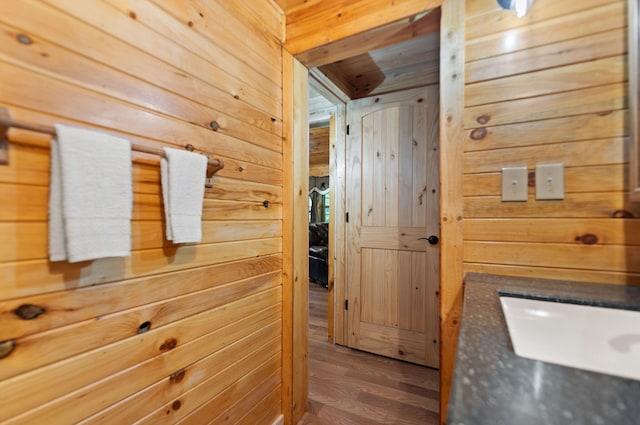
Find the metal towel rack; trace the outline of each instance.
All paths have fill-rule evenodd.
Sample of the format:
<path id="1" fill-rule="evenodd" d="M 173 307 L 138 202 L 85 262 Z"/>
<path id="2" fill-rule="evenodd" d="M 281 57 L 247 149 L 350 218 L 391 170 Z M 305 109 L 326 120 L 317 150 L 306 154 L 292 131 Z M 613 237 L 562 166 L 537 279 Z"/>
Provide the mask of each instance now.
<path id="1" fill-rule="evenodd" d="M 16 128 L 43 133 L 56 136 L 56 132 L 55 127 L 15 120 L 11 118 L 8 108 L 4 107 L 0 107 L 0 164 L 9 165 L 8 150 L 8 138 L 7 133 L 9 128 Z M 214 159 L 208 158 L 206 182 L 205 186 L 208 188 L 213 188 L 213 177 L 215 173 L 224 168 L 224 161 L 220 159 Z M 164 157 L 164 152 L 162 149 L 149 147 L 131 143 L 131 150 L 156 155 Z M 184 148 L 190 151 L 194 150 L 194 145 L 188 144 Z"/>

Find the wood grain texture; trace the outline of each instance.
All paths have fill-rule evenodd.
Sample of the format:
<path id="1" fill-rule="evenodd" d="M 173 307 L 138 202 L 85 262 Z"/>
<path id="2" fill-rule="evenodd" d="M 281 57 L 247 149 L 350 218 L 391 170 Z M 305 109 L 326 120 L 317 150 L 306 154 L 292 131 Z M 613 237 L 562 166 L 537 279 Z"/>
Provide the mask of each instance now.
<path id="1" fill-rule="evenodd" d="M 425 14 L 421 14 L 417 17 L 413 16 L 339 40 L 335 42 L 305 51 L 297 55 L 297 59 L 310 68 L 317 67 L 357 56 L 419 37 L 439 32 L 440 18 L 440 9 L 436 8 Z"/>
<path id="2" fill-rule="evenodd" d="M 296 424 L 306 410 L 307 388 L 307 333 L 308 301 L 308 206 L 309 178 L 308 77 L 307 69 L 283 49 L 283 76 L 285 129 L 283 150 L 284 162 L 291 165 L 285 169 L 284 178 L 286 191 L 284 199 L 283 232 L 284 256 L 283 261 L 283 340 L 282 409 L 285 424 Z"/>
<path id="3" fill-rule="evenodd" d="M 48 261 L 47 237 L 50 137 L 26 131 L 10 130 L 10 165 L 0 167 L 0 227 L 7 240 L 0 253 L 0 340 L 15 339 L 15 350 L 0 361 L 0 398 L 11 406 L 0 414 L 0 422 L 26 423 L 46 420 L 53 424 L 167 423 L 188 422 L 205 405 L 206 423 L 223 414 L 239 423 L 272 422 L 282 413 L 283 306 L 282 301 L 284 169 L 282 103 L 282 14 L 270 1 L 255 3 L 255 10 L 246 2 L 92 0 L 82 3 L 27 0 L 18 8 L 0 4 L 0 105 L 8 107 L 15 118 L 45 125 L 59 123 L 106 131 L 147 147 L 182 147 L 189 142 L 198 151 L 224 159 L 226 167 L 216 178 L 215 187 L 205 192 L 201 244 L 175 245 L 165 240 L 158 157 L 136 153 L 133 157 L 134 219 L 132 225 L 132 256 L 111 258 L 72 264 Z M 209 127 L 212 120 L 219 124 L 216 132 Z"/>
<path id="4" fill-rule="evenodd" d="M 576 15 L 585 11 L 615 2 L 610 0 L 586 0 L 578 4 L 570 0 L 551 1 L 547 0 L 538 0 L 536 8 L 531 10 L 523 19 L 517 19 L 508 11 L 503 10 L 496 4 L 490 0 L 478 0 L 469 6 L 467 16 L 467 39 L 473 39 L 522 27 L 526 28 L 538 23 L 543 23 Z"/>
<path id="5" fill-rule="evenodd" d="M 558 68 L 552 68 L 509 77 L 465 85 L 465 106 L 470 106 L 543 95 L 562 91 L 575 90 L 599 85 L 624 82 L 626 78 L 625 69 L 625 58 L 620 56 L 573 64 Z M 539 83 L 534 85 L 530 84 L 533 79 Z"/>
<path id="6" fill-rule="evenodd" d="M 287 19 L 285 48 L 294 55 L 359 33 L 369 29 L 403 19 L 440 6 L 442 0 L 410 0 L 398 3 L 379 0 L 364 0 L 350 1 L 346 0 L 330 1 L 313 2 L 306 7 L 291 11 L 287 15 Z"/>
<path id="7" fill-rule="evenodd" d="M 251 259 L 235 262 L 152 276 L 108 284 L 99 285 L 68 291 L 61 291 L 4 301 L 0 303 L 1 340 L 17 338 L 42 332 L 107 315 L 112 312 L 118 312 L 187 295 L 255 276 L 276 271 L 281 267 L 281 255 L 261 257 L 258 261 Z M 39 320 L 22 320 L 12 312 L 22 305 L 39 305 L 46 311 Z M 175 284 L 184 278 L 184 284 Z"/>
<path id="8" fill-rule="evenodd" d="M 473 61 L 485 58 L 560 42 L 575 38 L 619 28 L 624 28 L 626 24 L 626 15 L 624 2 L 620 0 L 611 1 L 601 0 L 594 0 L 602 6 L 589 9 L 588 3 L 594 3 L 590 0 L 585 3 L 581 3 L 579 9 L 567 15 L 551 16 L 538 22 L 531 22 L 533 14 L 524 19 L 520 20 L 513 14 L 508 13 L 491 13 L 499 7 L 494 3 L 490 4 L 483 0 L 483 6 L 488 12 L 479 20 L 486 20 L 488 16 L 497 17 L 505 21 L 504 26 L 513 27 L 487 36 L 476 38 L 468 38 L 466 45 L 467 62 Z M 536 6 L 536 9 L 546 8 L 550 15 L 556 14 L 556 5 L 546 1 L 546 6 Z M 560 3 L 566 5 L 573 2 L 567 0 Z"/>
<path id="9" fill-rule="evenodd" d="M 175 421 L 192 413 L 194 408 L 209 400 L 210 395 L 219 393 L 227 386 L 232 384 L 239 371 L 248 371 L 267 356 L 277 353 L 278 345 L 278 334 L 282 330 L 278 321 L 254 332 L 226 347 L 186 367 L 182 373 L 162 380 L 78 423 L 85 425 L 94 425 L 125 421 L 129 418 L 141 418 L 144 423 L 162 423 L 168 414 Z M 267 341 L 262 345 L 256 347 L 255 340 Z M 166 403 L 160 407 L 149 402 Z M 219 372 L 210 372 L 214 367 L 219 367 Z M 201 379 L 202 374 L 209 375 L 205 380 Z M 274 369 L 267 366 L 268 374 Z"/>
<path id="10" fill-rule="evenodd" d="M 440 165 L 440 230 L 441 240 L 440 271 L 441 275 L 439 292 L 440 296 L 440 387 L 441 391 L 440 404 L 440 421 L 443 425 L 446 419 L 451 383 L 454 369 L 458 330 L 462 307 L 463 263 L 463 149 L 464 145 L 463 120 L 463 109 L 465 94 L 464 79 L 465 53 L 465 24 L 464 20 L 467 2 L 463 0 L 448 0 L 443 3 L 442 7 L 440 65 L 441 78 L 440 93 Z"/>
<path id="11" fill-rule="evenodd" d="M 542 243 L 498 242 L 483 242 L 467 241 L 464 248 L 465 262 L 474 263 L 488 263 L 533 266 L 544 264 L 546 266 L 565 269 L 581 269 L 638 273 L 640 269 L 640 249 L 634 246 L 612 245 L 556 244 L 546 242 Z"/>
<path id="12" fill-rule="evenodd" d="M 235 282 L 231 284 L 223 285 L 189 294 L 176 299 L 167 300 L 107 315 L 98 321 L 91 319 L 47 332 L 16 338 L 16 354 L 2 363 L 7 366 L 0 374 L 0 379 L 8 378 L 56 361 L 64 359 L 123 339 L 137 333 L 139 325 L 149 318 L 154 329 L 164 326 L 193 314 L 197 314 L 231 302 L 241 296 L 247 296 L 281 285 L 280 273 L 275 272 L 270 274 Z M 57 350 L 50 350 L 55 345 Z"/>
<path id="13" fill-rule="evenodd" d="M 517 147 L 497 150 L 468 152 L 464 154 L 464 170 L 469 179 L 477 173 L 495 172 L 500 171 L 502 167 L 510 165 L 525 165 L 533 170 L 536 163 L 564 163 L 565 167 L 603 165 L 625 163 L 625 138 L 620 138 L 609 139 L 589 140 L 577 142 L 567 142 L 555 144 L 546 144 L 535 146 Z"/>
<path id="14" fill-rule="evenodd" d="M 583 167 L 568 167 L 564 169 L 565 183 L 565 193 L 596 192 L 620 192 L 625 190 L 626 186 L 624 177 L 628 172 L 628 167 L 622 164 L 615 164 L 613 165 L 606 165 Z M 466 175 L 464 179 L 464 193 L 468 196 L 497 196 L 501 195 L 501 186 L 502 174 L 498 172 L 480 174 Z M 527 191 L 534 196 L 535 193 L 535 186 L 530 186 Z M 537 159 L 540 163 L 544 160 Z M 553 161 L 545 161 L 553 164 Z"/>
<path id="15" fill-rule="evenodd" d="M 611 272 L 599 270 L 585 269 L 565 269 L 536 266 L 519 266 L 495 264 L 465 263 L 464 267 L 465 273 L 469 272 L 488 273 L 502 275 L 565 280 L 579 281 L 597 283 L 605 283 L 615 285 L 640 285 L 640 274 L 627 272 Z"/>
<path id="16" fill-rule="evenodd" d="M 527 219 L 503 219 L 473 219 L 465 220 L 464 227 L 466 241 L 530 242 L 574 244 L 578 245 L 587 244 L 640 246 L 640 221 L 633 219 L 551 219 L 547 218 Z"/>
<path id="17" fill-rule="evenodd" d="M 2 381 L 0 387 L 10 408 L 4 409 L 0 417 L 14 423 L 23 423 L 28 418 L 39 417 L 45 412 L 56 412 L 59 423 L 68 423 L 107 406 L 125 396 L 140 390 L 148 385 L 177 371 L 210 352 L 225 345 L 225 340 L 220 337 L 226 333 L 232 336 L 227 343 L 239 337 L 223 326 L 234 322 L 235 332 L 241 332 L 242 324 L 246 325 L 251 314 L 270 307 L 275 317 L 279 317 L 280 290 L 275 288 L 252 297 L 196 315 L 163 328 L 123 340 L 105 347 L 86 352 L 68 361 L 54 363 L 29 374 L 21 375 Z M 53 384 L 46 392 L 30 392 L 26 390 L 45 380 Z M 104 393 L 100 398 L 87 397 L 98 384 Z M 217 330 L 218 334 L 211 335 L 207 345 L 195 338 Z M 47 400 L 59 399 L 57 403 L 42 404 Z M 116 385 L 115 382 L 129 382 L 129 385 Z M 135 376 L 128 380 L 127 373 Z M 78 403 L 78 399 L 85 399 L 84 403 Z M 126 369 L 126 374 L 116 373 Z M 8 388 L 15 390 L 9 394 Z M 211 345 L 215 339 L 217 345 Z M 151 359 L 145 362 L 141 359 Z"/>
<path id="18" fill-rule="evenodd" d="M 465 108 L 464 123 L 465 129 L 476 128 L 486 125 L 498 125 L 555 118 L 576 115 L 614 111 L 626 108 L 626 96 L 627 84 L 615 84 L 587 88 L 580 90 L 556 93 L 548 95 L 522 99 L 509 100 L 502 102 Z"/>
<path id="19" fill-rule="evenodd" d="M 330 142 L 330 127 L 325 127 L 311 128 L 309 131 L 309 176 L 328 176 L 330 163 L 329 158 Z"/>
<path id="20" fill-rule="evenodd" d="M 437 246 L 432 246 L 420 239 L 438 231 L 437 217 L 438 213 L 438 161 L 435 156 L 439 146 L 438 127 L 438 88 L 434 86 L 412 90 L 407 93 L 354 101 L 349 104 L 350 128 L 348 164 L 352 177 L 348 189 L 353 195 L 348 198 L 347 207 L 350 214 L 348 233 L 350 248 L 348 255 L 348 298 L 351 305 L 348 312 L 350 332 L 348 346 L 433 367 L 438 367 L 438 354 L 437 297 L 438 267 L 434 267 L 439 254 Z"/>
<path id="21" fill-rule="evenodd" d="M 544 144 L 560 143 L 584 140 L 603 139 L 627 136 L 628 130 L 627 121 L 628 113 L 624 110 L 607 112 L 536 121 L 491 127 L 483 127 L 481 133 L 473 130 L 466 132 L 465 145 L 465 151 L 487 150 Z M 562 128 L 566 133 L 557 130 Z"/>

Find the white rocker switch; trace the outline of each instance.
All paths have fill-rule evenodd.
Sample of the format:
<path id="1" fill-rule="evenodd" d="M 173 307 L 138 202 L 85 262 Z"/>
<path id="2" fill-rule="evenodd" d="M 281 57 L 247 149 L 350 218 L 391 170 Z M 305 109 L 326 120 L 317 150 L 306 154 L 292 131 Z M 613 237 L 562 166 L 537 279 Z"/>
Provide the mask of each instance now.
<path id="1" fill-rule="evenodd" d="M 564 199 L 564 168 L 562 163 L 558 164 L 545 164 L 536 166 L 536 199 L 541 200 L 557 200 Z"/>
<path id="2" fill-rule="evenodd" d="M 528 201 L 528 174 L 526 166 L 520 167 L 508 167 L 502 168 L 502 202 L 517 201 Z"/>

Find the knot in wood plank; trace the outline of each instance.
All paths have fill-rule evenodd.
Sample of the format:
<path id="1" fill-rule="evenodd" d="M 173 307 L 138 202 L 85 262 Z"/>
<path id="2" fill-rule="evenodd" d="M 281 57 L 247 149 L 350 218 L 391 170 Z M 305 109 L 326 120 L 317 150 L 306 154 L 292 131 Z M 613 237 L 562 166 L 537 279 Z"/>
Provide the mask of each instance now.
<path id="1" fill-rule="evenodd" d="M 613 218 L 634 218 L 633 212 L 632 214 L 631 212 L 624 210 L 617 210 L 613 212 L 611 216 Z"/>
<path id="2" fill-rule="evenodd" d="M 475 141 L 477 141 L 481 140 L 485 138 L 488 132 L 487 129 L 482 127 L 483 128 L 477 128 L 472 131 L 470 135 L 470 138 Z"/>
<path id="3" fill-rule="evenodd" d="M 0 342 L 0 359 L 2 359 L 6 357 L 14 351 L 15 347 L 15 340 L 11 339 L 13 340 L 8 340 Z"/>
<path id="4" fill-rule="evenodd" d="M 24 320 L 30 320 L 34 319 L 44 313 L 45 313 L 45 309 L 39 306 L 31 304 L 23 304 L 14 310 L 14 315 L 15 314 L 19 317 Z"/>
<path id="5" fill-rule="evenodd" d="M 159 348 L 160 351 L 169 351 L 175 348 L 178 344 L 178 343 L 177 339 L 173 338 L 168 338 Z"/>
<path id="6" fill-rule="evenodd" d="M 575 238 L 576 241 L 586 245 L 592 245 L 596 244 L 599 240 L 599 238 L 594 234 L 589 233 L 582 235 Z"/>
<path id="7" fill-rule="evenodd" d="M 170 382 L 174 383 L 178 383 L 182 381 L 184 378 L 186 374 L 186 373 L 185 369 L 181 369 L 177 371 L 170 375 Z"/>

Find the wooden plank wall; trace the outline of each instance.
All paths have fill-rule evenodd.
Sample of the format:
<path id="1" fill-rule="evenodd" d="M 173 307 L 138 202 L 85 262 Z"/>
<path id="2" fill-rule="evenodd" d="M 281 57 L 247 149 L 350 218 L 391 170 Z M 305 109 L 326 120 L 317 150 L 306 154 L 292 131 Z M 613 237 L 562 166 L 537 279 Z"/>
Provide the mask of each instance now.
<path id="1" fill-rule="evenodd" d="M 173 245 L 164 239 L 158 158 L 135 153 L 133 172 L 134 198 L 132 256 L 72 264 L 47 261 L 47 214 L 49 175 L 49 139 L 41 135 L 13 130 L 9 165 L 0 167 L 0 341 L 14 341 L 15 349 L 0 361 L 0 424 L 37 423 L 46 418 L 47 424 L 204 423 L 271 423 L 281 416 L 282 358 L 282 251 L 283 185 L 282 56 L 283 16 L 271 3 L 246 0 L 137 1 L 123 0 L 23 0 L 18 7 L 12 2 L 0 2 L 0 105 L 9 107 L 15 118 L 43 124 L 64 123 L 100 129 L 148 146 L 183 146 L 187 143 L 225 161 L 226 166 L 215 178 L 215 188 L 206 190 L 203 217 L 203 240 L 201 244 Z M 45 312 L 32 320 L 22 320 L 14 311 L 24 305 L 40 306 Z M 207 127 L 214 119 L 220 126 L 216 133 Z M 151 330 L 138 333 L 147 321 Z"/>
<path id="2" fill-rule="evenodd" d="M 330 126 L 324 127 L 309 128 L 309 175 L 320 177 L 329 175 L 329 152 Z"/>
<path id="3" fill-rule="evenodd" d="M 639 210 L 630 204 L 628 197 L 626 148 L 628 129 L 626 54 L 626 1 L 620 0 L 537 0 L 526 18 L 517 19 L 512 13 L 500 10 L 495 0 L 477 0 L 469 3 L 466 15 L 466 53 L 464 127 L 464 270 L 513 275 L 622 284 L 640 284 L 640 229 Z M 559 163 L 565 165 L 565 200 L 536 200 L 533 174 L 536 164 Z M 526 165 L 530 173 L 528 202 L 503 204 L 500 199 L 500 167 Z"/>

